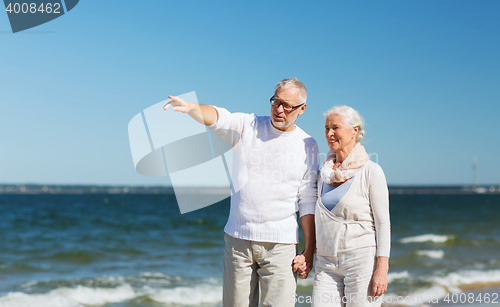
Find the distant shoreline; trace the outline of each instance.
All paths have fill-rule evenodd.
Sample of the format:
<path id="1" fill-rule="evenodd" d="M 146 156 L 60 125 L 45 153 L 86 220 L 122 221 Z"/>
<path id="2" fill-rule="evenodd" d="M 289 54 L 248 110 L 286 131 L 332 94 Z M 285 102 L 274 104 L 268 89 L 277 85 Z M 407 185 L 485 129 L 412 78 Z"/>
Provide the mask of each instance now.
<path id="1" fill-rule="evenodd" d="M 174 188 L 169 186 L 120 186 L 88 185 L 53 185 L 31 184 L 12 184 L 8 185 L 0 185 L 0 194 L 174 194 Z M 484 185 L 475 187 L 471 186 L 456 186 L 389 186 L 389 193 L 395 195 L 401 194 L 438 195 L 477 194 L 500 194 L 500 185 Z M 227 188 L 213 187 L 184 187 L 175 189 L 177 193 L 188 194 L 226 194 L 231 191 Z"/>

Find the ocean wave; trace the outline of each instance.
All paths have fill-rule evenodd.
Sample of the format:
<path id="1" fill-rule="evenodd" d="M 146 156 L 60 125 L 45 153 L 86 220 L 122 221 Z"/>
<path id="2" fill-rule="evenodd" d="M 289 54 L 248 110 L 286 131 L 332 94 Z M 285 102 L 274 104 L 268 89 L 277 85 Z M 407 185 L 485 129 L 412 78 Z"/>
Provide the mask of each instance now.
<path id="1" fill-rule="evenodd" d="M 435 283 L 451 289 L 455 292 L 460 292 L 460 289 L 457 287 L 464 287 L 477 285 L 482 284 L 493 284 L 500 283 L 500 270 L 490 270 L 486 271 L 472 270 L 464 270 L 456 272 L 452 272 L 444 276 L 434 277 L 430 279 Z"/>
<path id="2" fill-rule="evenodd" d="M 34 306 L 41 307 L 82 307 L 86 305 L 102 305 L 112 303 L 119 303 L 136 297 L 136 294 L 130 285 L 123 285 L 116 288 L 92 288 L 81 286 L 74 288 L 58 288 L 43 294 L 28 294 L 21 292 L 12 292 L 0 298 L 0 307 L 30 307 Z"/>
<path id="3" fill-rule="evenodd" d="M 443 250 L 421 250 L 416 252 L 418 256 L 423 256 L 435 259 L 441 259 L 443 258 L 445 253 L 444 252 Z"/>
<path id="4" fill-rule="evenodd" d="M 136 299 L 144 299 L 167 305 L 174 305 L 181 304 L 185 306 L 211 305 L 218 304 L 222 301 L 222 283 L 221 278 L 210 278 L 194 279 L 154 272 L 145 272 L 139 274 L 127 276 L 103 276 L 95 278 L 73 280 L 31 281 L 21 285 L 22 292 L 11 292 L 0 298 L 0 307 L 72 307 L 101 306 L 109 304 L 126 302 Z M 35 293 L 48 288 L 53 290 L 43 293 Z"/>
<path id="5" fill-rule="evenodd" d="M 203 282 L 210 283 L 212 282 L 210 278 L 204 279 L 189 279 L 178 276 L 174 276 L 162 273 L 150 272 L 139 273 L 139 274 L 124 276 L 110 276 L 106 275 L 94 278 L 82 279 L 57 280 L 45 281 L 31 281 L 21 284 L 20 286 L 23 291 L 30 292 L 39 292 L 40 289 L 73 288 L 77 286 L 81 286 L 93 288 L 115 288 L 127 284 L 131 286 L 135 289 L 139 289 L 142 287 L 163 288 L 188 285 L 192 283 L 198 283 Z"/>
<path id="6" fill-rule="evenodd" d="M 199 285 L 191 287 L 179 287 L 168 289 L 164 289 L 151 293 L 147 295 L 150 299 L 158 303 L 175 305 L 178 304 L 196 306 L 202 304 L 216 304 L 222 302 L 222 286 L 218 285 Z"/>
<path id="7" fill-rule="evenodd" d="M 387 277 L 388 281 L 389 284 L 395 280 L 400 279 L 404 279 L 409 277 L 410 276 L 408 272 L 409 271 L 403 271 L 401 272 L 394 272 L 388 273 Z"/>
<path id="8" fill-rule="evenodd" d="M 140 284 L 148 286 L 152 286 L 157 287 L 155 286 L 165 287 L 173 285 L 180 283 L 182 284 L 184 279 L 178 276 L 174 276 L 162 273 L 156 272 L 144 272 L 132 277 L 127 277 L 127 281 L 135 285 L 140 285 Z"/>
<path id="9" fill-rule="evenodd" d="M 399 240 L 400 243 L 418 243 L 425 242 L 442 243 L 446 242 L 446 241 L 454 239 L 454 235 L 441 235 L 429 234 L 425 234 L 423 235 L 415 236 L 404 238 Z"/>
<path id="10" fill-rule="evenodd" d="M 498 285 L 500 282 L 500 270 L 478 271 L 480 270 L 463 270 L 461 271 L 449 273 L 443 276 L 436 276 L 424 278 L 421 280 L 429 282 L 433 285 L 431 287 L 417 290 L 404 296 L 392 293 L 388 293 L 384 295 L 383 302 L 389 305 L 400 305 L 413 306 L 432 303 L 443 298 L 449 293 L 461 293 L 465 289 L 476 288 L 479 286 L 487 287 L 485 286 Z"/>

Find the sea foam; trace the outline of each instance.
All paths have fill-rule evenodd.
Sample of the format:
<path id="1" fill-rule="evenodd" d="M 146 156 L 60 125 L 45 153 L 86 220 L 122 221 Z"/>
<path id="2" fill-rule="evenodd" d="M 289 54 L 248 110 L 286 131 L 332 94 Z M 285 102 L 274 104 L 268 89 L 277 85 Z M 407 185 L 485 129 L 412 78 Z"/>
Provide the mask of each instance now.
<path id="1" fill-rule="evenodd" d="M 81 286 L 74 288 L 58 288 L 44 294 L 28 294 L 20 292 L 12 292 L 5 296 L 0 298 L 0 307 L 30 307 L 34 306 L 41 307 L 81 307 L 87 305 L 102 305 L 112 303 L 117 303 L 135 298 L 136 294 L 130 285 L 126 284 L 115 288 L 92 288 Z"/>
<path id="2" fill-rule="evenodd" d="M 431 278 L 431 281 L 443 286 L 453 287 L 464 286 L 479 284 L 500 283 L 500 270 L 490 270 L 486 271 L 472 270 L 462 270 L 457 272 L 452 272 L 442 277 L 435 277 Z"/>
<path id="3" fill-rule="evenodd" d="M 443 258 L 445 253 L 444 252 L 443 250 L 423 250 L 419 251 L 416 251 L 417 255 L 431 258 L 436 259 L 441 259 Z"/>
<path id="4" fill-rule="evenodd" d="M 25 292 L 12 292 L 0 298 L 0 307 L 73 307 L 104 306 L 109 304 L 126 302 L 135 299 L 147 298 L 157 303 L 169 305 L 197 306 L 202 305 L 212 306 L 222 303 L 222 278 L 191 279 L 154 272 L 146 272 L 135 275 L 129 276 L 103 276 L 91 279 L 50 282 L 50 283 L 31 281 L 20 286 Z M 54 290 L 44 293 L 29 293 L 39 288 L 57 286 Z M 71 286 L 76 283 L 80 284 L 76 286 Z"/>
<path id="5" fill-rule="evenodd" d="M 439 243 L 443 243 L 454 238 L 454 236 L 450 235 L 443 235 L 427 234 L 423 234 L 425 235 L 414 236 L 401 239 L 399 242 L 404 243 L 415 243 L 428 242 Z"/>
<path id="6" fill-rule="evenodd" d="M 409 278 L 409 274 L 408 271 L 404 271 L 400 272 L 394 272 L 388 273 L 387 277 L 388 281 L 389 284 L 395 280 L 400 279 L 402 279 Z"/>
<path id="7" fill-rule="evenodd" d="M 469 286 L 494 283 L 500 283 L 500 270 L 479 271 L 477 270 L 461 270 L 463 271 L 453 272 L 443 276 L 437 276 L 426 278 L 425 280 L 433 284 L 430 288 L 420 289 L 404 296 L 392 293 L 388 293 L 384 295 L 383 302 L 389 305 L 405 305 L 410 306 L 425 305 L 438 299 L 441 301 L 448 293 L 460 293 L 462 292 L 461 288 L 466 288 Z"/>
<path id="8" fill-rule="evenodd" d="M 213 285 L 199 285 L 191 287 L 179 287 L 168 289 L 163 289 L 148 295 L 149 298 L 158 303 L 169 304 L 174 304 L 191 305 L 196 306 L 202 304 L 216 304 L 222 302 L 222 287 Z"/>

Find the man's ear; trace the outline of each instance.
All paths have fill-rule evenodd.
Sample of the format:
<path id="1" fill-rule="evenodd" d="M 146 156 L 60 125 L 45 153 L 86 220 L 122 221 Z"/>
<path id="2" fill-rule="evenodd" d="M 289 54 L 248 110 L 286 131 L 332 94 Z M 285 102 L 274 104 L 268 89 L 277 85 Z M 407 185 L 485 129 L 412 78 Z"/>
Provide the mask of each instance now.
<path id="1" fill-rule="evenodd" d="M 299 109 L 298 112 L 299 115 L 302 115 L 305 111 L 307 104 L 302 105 Z"/>

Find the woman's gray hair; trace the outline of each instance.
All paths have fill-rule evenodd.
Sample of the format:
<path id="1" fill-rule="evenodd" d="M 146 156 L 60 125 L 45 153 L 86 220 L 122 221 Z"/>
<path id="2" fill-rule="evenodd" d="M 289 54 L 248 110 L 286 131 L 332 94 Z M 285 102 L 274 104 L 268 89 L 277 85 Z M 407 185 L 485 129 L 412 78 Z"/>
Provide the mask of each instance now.
<path id="1" fill-rule="evenodd" d="M 287 78 L 282 80 L 276 85 L 275 90 L 275 94 L 278 89 L 283 89 L 281 90 L 292 88 L 298 88 L 299 90 L 299 100 L 300 104 L 306 103 L 307 97 L 307 91 L 305 85 L 300 81 L 296 78 Z"/>
<path id="2" fill-rule="evenodd" d="M 364 136 L 365 132 L 363 128 L 364 124 L 364 120 L 363 119 L 356 110 L 348 106 L 343 105 L 339 106 L 335 106 L 330 109 L 324 114 L 326 120 L 330 115 L 335 114 L 340 116 L 344 119 L 346 124 L 349 125 L 350 129 L 354 129 L 355 127 L 359 127 L 356 137 L 356 142 L 361 142 Z"/>

